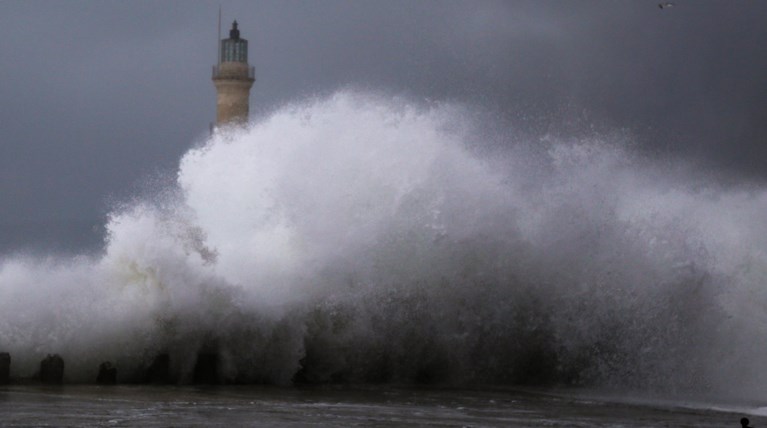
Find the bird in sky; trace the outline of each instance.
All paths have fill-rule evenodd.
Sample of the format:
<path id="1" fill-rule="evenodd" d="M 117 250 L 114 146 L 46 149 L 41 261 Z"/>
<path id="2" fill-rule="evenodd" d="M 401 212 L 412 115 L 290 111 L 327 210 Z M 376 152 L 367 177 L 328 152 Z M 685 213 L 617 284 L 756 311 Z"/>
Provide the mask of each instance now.
<path id="1" fill-rule="evenodd" d="M 673 7 L 674 5 L 675 4 L 671 2 L 667 2 L 665 3 L 659 3 L 658 6 L 660 9 L 669 8 Z"/>

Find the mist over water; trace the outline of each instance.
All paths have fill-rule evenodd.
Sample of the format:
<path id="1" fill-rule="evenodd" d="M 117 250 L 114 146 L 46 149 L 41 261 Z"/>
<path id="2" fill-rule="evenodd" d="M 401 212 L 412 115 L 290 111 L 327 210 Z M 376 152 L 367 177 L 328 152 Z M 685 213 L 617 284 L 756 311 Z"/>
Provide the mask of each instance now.
<path id="1" fill-rule="evenodd" d="M 623 136 L 565 139 L 550 137 L 526 141 L 511 130 L 501 131 L 507 151 L 482 151 L 485 124 L 457 105 L 418 106 L 398 99 L 344 90 L 333 95 L 290 105 L 238 132 L 218 134 L 181 158 L 176 183 L 118 208 L 109 216 L 104 252 L 100 256 L 72 258 L 10 256 L 0 262 L 0 350 L 12 353 L 14 377 L 32 376 L 45 354 L 57 352 L 67 360 L 67 380 L 93 382 L 99 362 L 114 361 L 124 382 L 135 378 L 157 353 L 168 353 L 179 382 L 189 382 L 198 350 L 219 352 L 223 382 L 420 382 L 459 385 L 476 384 L 581 385 L 764 398 L 766 344 L 767 266 L 767 193 L 764 189 L 722 188 L 632 154 Z"/>

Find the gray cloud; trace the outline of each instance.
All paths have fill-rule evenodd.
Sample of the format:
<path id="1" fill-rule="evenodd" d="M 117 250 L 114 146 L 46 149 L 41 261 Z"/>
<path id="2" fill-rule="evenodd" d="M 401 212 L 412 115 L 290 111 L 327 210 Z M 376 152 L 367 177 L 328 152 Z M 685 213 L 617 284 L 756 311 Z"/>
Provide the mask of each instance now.
<path id="1" fill-rule="evenodd" d="M 259 78 L 252 92 L 252 110 L 257 116 L 295 98 L 354 84 L 436 100 L 455 100 L 493 110 L 523 128 L 564 132 L 590 123 L 629 130 L 648 153 L 691 160 L 734 180 L 767 178 L 767 79 L 765 2 L 679 1 L 672 10 L 659 10 L 655 1 L 485 1 L 386 1 L 271 1 L 265 2 L 223 1 L 225 24 L 236 18 L 251 44 L 251 56 Z M 206 134 L 214 113 L 214 93 L 209 70 L 215 58 L 217 2 L 188 2 L 0 1 L 0 205 L 0 252 L 36 240 L 45 243 L 68 240 L 101 221 L 111 199 L 125 198 L 135 191 L 136 183 L 157 171 L 172 171 L 181 153 Z"/>

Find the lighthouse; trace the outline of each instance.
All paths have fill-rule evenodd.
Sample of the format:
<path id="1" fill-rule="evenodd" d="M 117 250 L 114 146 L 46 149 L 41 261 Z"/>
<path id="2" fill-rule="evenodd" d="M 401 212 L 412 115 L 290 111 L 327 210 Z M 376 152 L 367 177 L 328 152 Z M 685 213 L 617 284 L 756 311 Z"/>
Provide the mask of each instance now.
<path id="1" fill-rule="evenodd" d="M 241 38 L 237 21 L 234 21 L 227 39 L 220 40 L 218 62 L 213 68 L 212 79 L 217 92 L 217 112 L 216 127 L 236 125 L 243 125 L 247 123 L 249 111 L 249 92 L 255 80 L 255 72 L 254 67 L 248 64 L 248 43 L 246 39 Z"/>

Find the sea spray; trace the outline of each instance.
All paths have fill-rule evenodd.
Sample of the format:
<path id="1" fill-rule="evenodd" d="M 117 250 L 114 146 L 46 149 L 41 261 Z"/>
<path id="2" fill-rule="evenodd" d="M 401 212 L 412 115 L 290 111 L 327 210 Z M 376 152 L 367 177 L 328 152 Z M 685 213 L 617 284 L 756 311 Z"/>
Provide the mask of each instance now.
<path id="1" fill-rule="evenodd" d="M 423 106 L 381 96 L 344 90 L 329 97 L 291 104 L 241 130 L 217 134 L 182 157 L 175 185 L 115 209 L 109 218 L 104 254 L 95 258 L 47 259 L 13 256 L 0 263 L 0 350 L 13 354 L 12 376 L 30 376 L 44 355 L 55 352 L 67 359 L 66 381 L 94 381 L 99 363 L 113 361 L 122 381 L 138 380 L 157 354 L 170 354 L 173 378 L 191 383 L 197 352 L 217 352 L 221 382 L 422 382 L 439 383 L 566 384 L 764 396 L 765 319 L 767 264 L 767 193 L 763 189 L 721 188 L 706 180 L 664 170 L 663 166 L 630 152 L 622 135 L 572 140 L 550 137 L 525 142 L 511 130 L 503 131 L 505 149 L 491 158 L 475 148 L 483 142 L 482 121 L 458 105 Z"/>

